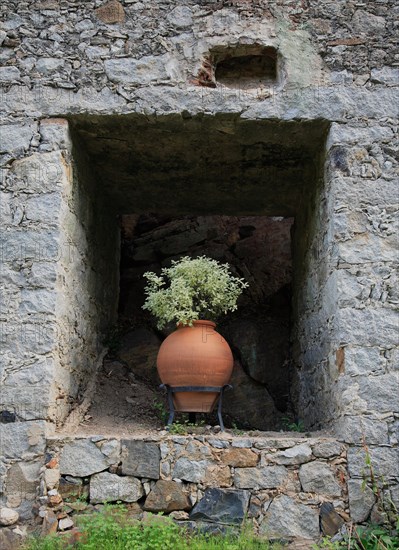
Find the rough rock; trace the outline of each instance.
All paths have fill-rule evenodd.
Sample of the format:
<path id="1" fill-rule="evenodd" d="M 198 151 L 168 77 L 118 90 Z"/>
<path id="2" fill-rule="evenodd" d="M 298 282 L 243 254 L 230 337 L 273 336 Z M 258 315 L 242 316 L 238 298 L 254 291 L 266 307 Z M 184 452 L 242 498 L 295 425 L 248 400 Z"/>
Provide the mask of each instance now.
<path id="1" fill-rule="evenodd" d="M 45 444 L 45 440 L 44 436 L 45 430 L 45 422 L 38 422 L 20 423 L 16 423 L 0 424 L 0 439 L 2 446 L 2 456 L 7 458 L 20 459 L 29 453 L 35 453 L 39 454 L 44 452 Z"/>
<path id="2" fill-rule="evenodd" d="M 187 495 L 182 489 L 182 484 L 172 481 L 162 480 L 158 480 L 147 497 L 144 506 L 144 510 L 155 512 L 164 512 L 168 513 L 172 511 L 181 510 L 188 510 L 192 508 Z"/>
<path id="3" fill-rule="evenodd" d="M 188 458 L 182 457 L 177 460 L 172 471 L 172 477 L 175 479 L 181 479 L 185 481 L 194 482 L 200 482 L 206 479 L 206 473 L 209 462 L 206 460 L 193 461 Z"/>
<path id="4" fill-rule="evenodd" d="M 104 470 L 108 468 L 112 462 L 101 451 L 92 441 L 85 439 L 79 439 L 66 443 L 62 451 L 60 458 L 60 471 L 62 475 L 67 475 L 66 474 L 77 477 L 84 477 Z"/>
<path id="5" fill-rule="evenodd" d="M 355 13 L 352 19 L 352 24 L 355 32 L 365 33 L 367 34 L 371 32 L 376 33 L 383 32 L 385 28 L 385 22 L 384 18 L 375 15 L 367 11 L 362 9 L 358 9 Z"/>
<path id="6" fill-rule="evenodd" d="M 62 69 L 65 63 L 64 59 L 58 58 L 46 57 L 42 57 L 37 61 L 36 66 L 37 70 L 45 75 L 47 75 L 56 71 Z"/>
<path id="7" fill-rule="evenodd" d="M 261 384 L 251 379 L 244 371 L 237 359 L 234 363 L 234 368 L 230 383 L 233 385 L 233 390 L 226 392 L 223 401 L 223 413 L 231 416 L 242 424 L 258 429 L 271 429 L 277 425 L 279 417 L 280 416 L 276 408 L 273 400 L 266 388 Z M 243 403 L 247 404 L 249 398 L 251 403 L 257 403 L 252 409 L 252 413 L 248 414 L 248 405 L 243 406 Z"/>
<path id="8" fill-rule="evenodd" d="M 232 448 L 223 452 L 220 456 L 223 463 L 233 467 L 245 468 L 248 467 L 255 467 L 259 460 L 259 455 L 254 452 L 250 449 L 241 448 Z"/>
<path id="9" fill-rule="evenodd" d="M 363 481 L 352 479 L 348 481 L 348 489 L 350 512 L 351 519 L 357 523 L 362 523 L 367 520 L 376 501 L 375 496 L 371 488 L 365 485 L 363 489 Z"/>
<path id="10" fill-rule="evenodd" d="M 58 525 L 58 529 L 61 531 L 63 531 L 71 529 L 74 525 L 74 523 L 72 519 L 68 517 L 67 517 L 59 520 Z"/>
<path id="11" fill-rule="evenodd" d="M 371 462 L 375 475 L 384 477 L 386 480 L 399 477 L 399 448 L 395 447 L 373 447 L 370 451 Z M 363 477 L 365 469 L 366 459 L 364 449 L 359 447 L 349 447 L 347 455 L 349 473 L 351 477 Z"/>
<path id="12" fill-rule="evenodd" d="M 10 528 L 4 527 L 0 531 L 0 548 L 3 550 L 14 550 L 19 546 L 21 541 L 21 537 Z"/>
<path id="13" fill-rule="evenodd" d="M 21 75 L 19 69 L 16 67 L 12 66 L 8 66 L 6 67 L 0 67 L 0 82 L 11 82 L 19 79 Z"/>
<path id="14" fill-rule="evenodd" d="M 148 84 L 155 80 L 166 79 L 167 75 L 165 69 L 165 63 L 161 56 L 158 57 L 146 56 L 139 59 L 126 58 L 114 59 L 107 59 L 104 64 L 106 75 L 111 81 L 116 83 L 138 85 Z"/>
<path id="15" fill-rule="evenodd" d="M 44 479 L 48 490 L 49 489 L 53 489 L 58 485 L 60 478 L 60 470 L 57 468 L 48 468 L 44 473 Z"/>
<path id="16" fill-rule="evenodd" d="M 26 125 L 13 124 L 11 125 L 4 125 L 1 127 L 0 138 L 0 152 L 10 152 L 16 149 L 28 149 L 35 130 L 35 126 L 26 124 Z"/>
<path id="17" fill-rule="evenodd" d="M 153 479 L 159 479 L 160 475 L 160 450 L 158 444 L 144 441 L 126 440 L 122 440 L 122 474 Z"/>
<path id="18" fill-rule="evenodd" d="M 274 455 L 273 458 L 274 461 L 279 464 L 290 465 L 296 465 L 305 463 L 311 460 L 312 455 L 312 451 L 311 447 L 307 444 L 300 444 L 288 449 L 279 452 Z"/>
<path id="19" fill-rule="evenodd" d="M 283 306 L 279 303 L 279 312 L 269 311 L 269 316 L 253 320 L 241 319 L 228 325 L 229 342 L 240 351 L 240 359 L 244 369 L 252 379 L 265 385 L 279 409 L 285 406 L 289 388 L 289 376 L 287 363 L 287 343 L 289 336 L 288 308 L 285 316 Z M 246 238 L 243 242 L 248 242 Z"/>
<path id="20" fill-rule="evenodd" d="M 118 351 L 118 357 L 128 365 L 133 372 L 153 383 L 156 388 L 161 382 L 159 378 L 156 366 L 156 362 L 157 356 L 161 343 L 160 339 L 151 331 L 143 327 L 140 327 L 127 333 L 122 337 Z"/>
<path id="21" fill-rule="evenodd" d="M 127 502 L 136 502 L 143 496 L 144 492 L 140 481 L 134 477 L 126 476 L 120 476 L 107 472 L 103 472 L 98 474 L 93 475 L 90 480 L 90 502 L 95 503 L 120 501 Z"/>
<path id="22" fill-rule="evenodd" d="M 339 456 L 343 450 L 343 446 L 339 442 L 333 441 L 327 441 L 318 443 L 313 446 L 313 452 L 314 456 L 321 458 L 330 458 L 334 456 Z"/>
<path id="23" fill-rule="evenodd" d="M 224 524 L 241 524 L 246 515 L 249 503 L 250 493 L 246 491 L 213 488 L 205 491 L 203 498 L 197 503 L 190 514 L 190 519 L 197 521 L 201 520 Z"/>
<path id="24" fill-rule="evenodd" d="M 18 520 L 19 519 L 19 515 L 17 511 L 9 508 L 3 507 L 1 508 L 0 509 L 0 525 L 3 526 L 7 526 L 15 524 Z"/>
<path id="25" fill-rule="evenodd" d="M 236 487 L 244 489 L 256 488 L 260 489 L 277 488 L 284 482 L 287 477 L 288 473 L 284 466 L 267 466 L 262 468 L 236 468 L 234 476 L 234 482 Z"/>
<path id="26" fill-rule="evenodd" d="M 30 495 L 31 499 L 36 492 L 37 482 L 39 475 L 41 465 L 39 461 L 35 462 L 26 461 L 12 464 L 8 471 L 6 485 L 7 483 L 7 494 L 11 495 L 13 494 L 26 495 Z"/>
<path id="27" fill-rule="evenodd" d="M 317 539 L 320 533 L 319 526 L 319 515 L 317 511 L 309 506 L 297 502 L 288 496 L 283 495 L 274 499 L 268 509 L 260 526 L 260 533 L 268 536 L 274 538 L 298 537 L 308 539 Z"/>
<path id="28" fill-rule="evenodd" d="M 210 464 L 206 470 L 204 479 L 202 481 L 205 486 L 210 487 L 227 487 L 231 486 L 232 482 L 230 467 L 226 465 L 216 464 Z"/>
<path id="29" fill-rule="evenodd" d="M 333 504 L 324 501 L 320 508 L 320 523 L 321 529 L 324 535 L 332 537 L 340 530 L 344 523 L 344 521 L 340 515 L 335 511 Z"/>
<path id="30" fill-rule="evenodd" d="M 116 0 L 109 0 L 94 11 L 96 17 L 105 23 L 112 24 L 117 23 L 121 23 L 125 20 L 125 15 L 123 7 L 121 3 Z"/>
<path id="31" fill-rule="evenodd" d="M 302 487 L 305 492 L 315 492 L 313 493 L 335 496 L 341 495 L 341 488 L 334 475 L 329 465 L 323 462 L 317 461 L 313 461 L 302 465 L 299 470 L 299 477 Z"/>

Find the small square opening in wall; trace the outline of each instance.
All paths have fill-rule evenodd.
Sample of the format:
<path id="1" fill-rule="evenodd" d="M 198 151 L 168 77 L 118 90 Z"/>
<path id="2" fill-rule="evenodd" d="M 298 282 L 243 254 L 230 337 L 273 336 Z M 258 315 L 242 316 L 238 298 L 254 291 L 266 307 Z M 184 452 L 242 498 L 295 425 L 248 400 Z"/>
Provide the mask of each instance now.
<path id="1" fill-rule="evenodd" d="M 211 54 L 212 63 L 215 68 L 215 82 L 228 87 L 234 87 L 251 88 L 276 83 L 278 79 L 278 56 L 276 48 L 254 44 L 256 45 L 242 45 L 231 47 L 222 47 L 214 49 Z"/>

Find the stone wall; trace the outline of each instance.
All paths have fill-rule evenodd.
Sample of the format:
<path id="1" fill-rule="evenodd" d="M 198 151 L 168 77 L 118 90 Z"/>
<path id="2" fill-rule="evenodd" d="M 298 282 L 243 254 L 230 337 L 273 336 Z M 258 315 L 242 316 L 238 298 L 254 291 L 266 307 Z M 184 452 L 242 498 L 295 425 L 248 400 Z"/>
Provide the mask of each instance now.
<path id="1" fill-rule="evenodd" d="M 99 436 L 82 439 L 67 439 L 53 438 L 48 441 L 46 468 L 42 468 L 39 503 L 39 514 L 51 526 L 60 516 L 61 530 L 68 516 L 71 528 L 74 512 L 91 511 L 99 503 L 120 501 L 128 504 L 131 515 L 141 517 L 147 512 L 169 514 L 181 524 L 213 531 L 231 526 L 240 526 L 245 518 L 253 525 L 256 531 L 271 538 L 288 540 L 295 538 L 317 540 L 322 532 L 332 534 L 338 532 L 349 512 L 346 482 L 346 447 L 334 439 L 322 437 L 312 438 L 297 436 L 241 437 L 220 434 L 177 436 L 159 434 L 143 439 L 109 439 Z M 328 526 L 327 515 L 332 523 Z"/>
<path id="2" fill-rule="evenodd" d="M 101 201 L 92 191 L 89 197 L 90 174 L 77 169 L 76 158 L 72 161 L 72 145 L 66 120 L 53 119 L 41 122 L 26 151 L 16 136 L 26 127 L 14 124 L 2 138 L 8 140 L 9 152 L 18 158 L 4 168 L 1 193 L 2 215 L 1 223 L 5 238 L 2 242 L 2 351 L 0 409 L 2 414 L 0 427 L 2 495 L 1 502 L 17 509 L 22 519 L 30 516 L 31 502 L 35 497 L 34 482 L 43 459 L 43 435 L 63 422 L 74 407 L 84 399 L 88 384 L 92 383 L 101 361 L 104 335 L 115 318 L 118 275 L 119 248 L 116 219 L 111 210 L 100 212 Z M 21 476 L 31 483 L 23 498 L 15 488 Z"/>
<path id="3" fill-rule="evenodd" d="M 296 348 L 299 412 L 310 426 L 328 425 L 350 444 L 349 471 L 355 479 L 362 478 L 363 437 L 369 445 L 374 464 L 392 487 L 392 495 L 398 499 L 398 396 L 397 281 L 397 180 L 398 60 L 396 32 L 397 1 L 371 0 L 365 4 L 323 1 L 298 3 L 285 0 L 253 3 L 201 1 L 144 3 L 127 0 L 120 2 L 50 0 L 18 2 L 7 0 L 0 7 L 0 105 L 2 117 L 0 150 L 2 247 L 2 310 L 1 422 L 0 426 L 2 501 L 28 515 L 33 494 L 29 488 L 27 502 L 11 498 L 17 469 L 29 480 L 36 479 L 44 451 L 44 428 L 68 412 L 68 396 L 77 397 L 88 370 L 98 356 L 97 338 L 90 335 L 87 346 L 84 335 L 87 325 L 97 333 L 97 306 L 102 301 L 88 296 L 94 259 L 87 247 L 85 208 L 79 212 L 79 222 L 73 205 L 84 204 L 83 182 L 80 199 L 70 172 L 72 163 L 65 122 L 47 122 L 52 118 L 67 119 L 74 128 L 77 118 L 90 119 L 85 142 L 101 139 L 99 159 L 107 154 L 109 135 L 96 135 L 101 117 L 139 116 L 150 125 L 157 119 L 172 115 L 183 122 L 195 117 L 216 120 L 211 135 L 234 136 L 236 126 L 227 115 L 241 122 L 271 122 L 266 150 L 279 161 L 272 173 L 279 175 L 285 154 L 277 128 L 284 122 L 294 128 L 304 122 L 329 128 L 323 186 L 311 170 L 314 191 L 307 192 L 301 183 L 288 206 L 301 206 L 304 234 L 298 236 L 297 276 L 300 285 L 296 294 L 297 328 Z M 244 90 L 219 86 L 207 64 L 211 50 L 255 43 L 277 49 L 280 71 L 276 84 Z M 105 175 L 101 162 L 90 162 L 94 180 L 117 188 L 120 181 L 111 181 L 112 168 L 124 162 L 123 136 L 118 136 L 120 143 Z M 293 155 L 287 175 L 292 189 L 299 171 L 306 180 L 308 173 Z M 273 190 L 284 189 L 284 180 L 275 176 L 264 188 L 270 205 Z M 75 261 L 69 264 L 69 235 L 77 235 Z M 222 187 L 219 205 L 230 201 L 230 186 Z M 291 143 L 305 145 L 303 134 L 290 133 Z M 257 177 L 271 157 L 268 153 L 255 170 Z M 92 320 L 78 318 L 77 304 Z M 319 133 L 319 143 L 307 152 L 325 147 Z M 245 204 L 245 192 L 235 203 Z M 260 197 L 259 188 L 254 188 L 253 197 Z M 71 343 L 83 352 L 74 353 Z M 84 160 L 76 158 L 83 171 Z M 95 278 L 101 282 L 101 268 Z"/>

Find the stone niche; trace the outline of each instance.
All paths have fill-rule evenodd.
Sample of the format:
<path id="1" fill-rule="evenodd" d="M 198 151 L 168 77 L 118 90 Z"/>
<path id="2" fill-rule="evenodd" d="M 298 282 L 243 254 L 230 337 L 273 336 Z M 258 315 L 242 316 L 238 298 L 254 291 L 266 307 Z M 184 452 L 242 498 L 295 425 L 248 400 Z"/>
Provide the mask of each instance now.
<path id="1" fill-rule="evenodd" d="M 144 273 L 150 269 L 159 273 L 162 267 L 170 264 L 171 260 L 187 255 L 193 257 L 205 255 L 229 264 L 234 274 L 244 277 L 251 285 L 240 298 L 237 311 L 219 320 L 218 329 L 230 343 L 235 359 L 232 381 L 233 391 L 226 394 L 224 409 L 226 420 L 247 428 L 268 429 L 281 426 L 281 415 L 291 409 L 289 400 L 292 365 L 290 350 L 290 335 L 292 284 L 291 233 L 293 218 L 257 216 L 190 216 L 175 218 L 152 214 L 136 215 L 122 216 L 121 280 L 119 312 L 120 322 L 125 329 L 117 355 L 127 364 L 138 377 L 145 377 L 155 388 L 159 383 L 155 365 L 160 343 L 170 330 L 158 331 L 154 319 L 140 310 L 144 300 Z"/>
<path id="2" fill-rule="evenodd" d="M 156 331 L 154 322 L 140 310 L 144 299 L 142 273 L 147 270 L 158 270 L 172 260 L 185 255 L 205 254 L 232 265 L 233 271 L 249 281 L 251 288 L 242 296 L 239 311 L 220 323 L 219 328 L 230 343 L 235 354 L 234 389 L 226 399 L 225 410 L 230 419 L 245 428 L 270 429 L 281 428 L 282 415 L 297 416 L 301 392 L 297 366 L 301 360 L 302 346 L 297 343 L 306 332 L 301 314 L 308 273 L 317 267 L 313 257 L 305 254 L 312 236 L 319 226 L 320 211 L 317 206 L 323 185 L 323 151 L 329 124 L 324 121 L 294 122 L 244 120 L 236 114 L 204 115 L 193 116 L 183 112 L 179 115 L 161 116 L 73 116 L 70 121 L 75 153 L 74 160 L 81 186 L 90 173 L 92 193 L 101 198 L 108 226 L 102 232 L 113 234 L 121 229 L 122 244 L 120 266 L 116 250 L 110 251 L 105 273 L 115 281 L 120 270 L 120 289 L 114 283 L 114 307 L 119 303 L 119 323 L 127 327 L 120 355 L 134 372 L 141 372 L 133 349 L 145 349 L 146 366 L 141 375 L 154 385 L 158 383 L 155 368 L 156 351 L 165 335 Z M 101 223 L 101 212 L 97 212 L 96 219 Z M 101 279 L 101 269 L 96 276 Z"/>

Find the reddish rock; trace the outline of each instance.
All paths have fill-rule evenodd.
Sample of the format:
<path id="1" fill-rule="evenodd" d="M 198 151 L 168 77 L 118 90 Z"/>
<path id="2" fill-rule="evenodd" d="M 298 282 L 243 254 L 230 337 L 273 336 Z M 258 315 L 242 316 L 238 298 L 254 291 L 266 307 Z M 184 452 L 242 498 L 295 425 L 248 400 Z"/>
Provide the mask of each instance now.
<path id="1" fill-rule="evenodd" d="M 46 468 L 53 469 L 58 467 L 59 463 L 59 459 L 57 458 L 53 458 L 47 463 L 46 464 Z"/>
<path id="2" fill-rule="evenodd" d="M 45 535 L 53 534 L 57 532 L 58 522 L 56 515 L 53 510 L 47 509 L 43 518 L 42 528 L 41 530 L 42 536 L 47 536 Z"/>
<path id="3" fill-rule="evenodd" d="M 125 19 L 125 14 L 124 9 L 121 3 L 116 0 L 110 0 L 95 10 L 95 14 L 98 19 L 105 23 L 111 24 L 116 23 L 122 23 Z"/>
<path id="4" fill-rule="evenodd" d="M 231 474 L 229 466 L 223 466 L 219 464 L 208 466 L 204 477 L 203 484 L 208 487 L 229 487 L 232 485 L 232 481 Z"/>
<path id="5" fill-rule="evenodd" d="M 49 506 L 54 507 L 55 507 L 62 503 L 63 501 L 62 496 L 58 494 L 56 495 L 52 495 L 48 497 L 48 500 Z"/>
<path id="6" fill-rule="evenodd" d="M 250 449 L 244 448 L 232 448 L 223 452 L 221 456 L 221 461 L 225 464 L 235 467 L 252 467 L 256 466 L 259 460 L 259 455 L 254 452 Z"/>
<path id="7" fill-rule="evenodd" d="M 178 510 L 190 510 L 191 506 L 187 494 L 182 489 L 182 485 L 174 481 L 158 480 L 146 499 L 144 506 L 145 510 L 153 512 L 170 512 Z"/>

